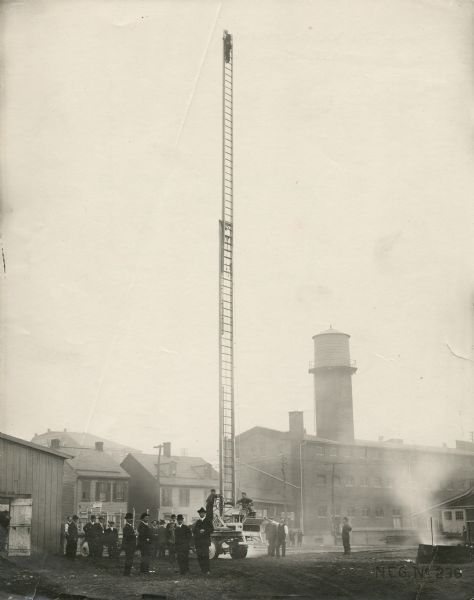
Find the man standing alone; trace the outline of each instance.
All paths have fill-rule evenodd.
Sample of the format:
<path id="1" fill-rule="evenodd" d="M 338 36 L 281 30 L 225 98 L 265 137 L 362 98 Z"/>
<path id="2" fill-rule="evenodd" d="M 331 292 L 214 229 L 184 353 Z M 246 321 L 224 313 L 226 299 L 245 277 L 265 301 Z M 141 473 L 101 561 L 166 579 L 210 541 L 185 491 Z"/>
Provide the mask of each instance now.
<path id="1" fill-rule="evenodd" d="M 353 530 L 349 524 L 348 516 L 343 518 L 342 535 L 342 541 L 344 549 L 344 555 L 351 555 L 350 538 L 350 532 Z"/>
<path id="2" fill-rule="evenodd" d="M 177 514 L 177 524 L 175 530 L 175 545 L 178 565 L 181 574 L 186 574 L 189 570 L 189 553 L 191 536 L 192 536 L 190 528 L 184 524 L 184 518 L 182 514 Z"/>
<path id="3" fill-rule="evenodd" d="M 200 517 L 195 523 L 193 531 L 195 547 L 198 560 L 201 572 L 207 575 L 210 574 L 209 548 L 211 544 L 210 536 L 214 529 L 212 521 L 206 514 L 206 509 L 202 507 L 197 511 Z"/>

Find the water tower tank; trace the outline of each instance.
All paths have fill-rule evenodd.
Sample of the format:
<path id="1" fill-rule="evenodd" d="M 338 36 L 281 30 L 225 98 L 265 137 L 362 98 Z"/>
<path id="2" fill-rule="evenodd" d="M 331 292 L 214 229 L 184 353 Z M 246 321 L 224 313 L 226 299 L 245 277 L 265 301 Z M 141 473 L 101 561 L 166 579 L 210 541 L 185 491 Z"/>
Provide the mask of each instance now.
<path id="1" fill-rule="evenodd" d="M 349 335 L 336 330 L 332 328 L 314 336 L 314 361 L 310 365 L 309 371 L 314 377 L 315 411 L 315 427 L 317 436 L 324 438 L 342 442 L 350 442 L 354 440 L 352 385 L 351 379 L 356 369 L 350 358 Z"/>

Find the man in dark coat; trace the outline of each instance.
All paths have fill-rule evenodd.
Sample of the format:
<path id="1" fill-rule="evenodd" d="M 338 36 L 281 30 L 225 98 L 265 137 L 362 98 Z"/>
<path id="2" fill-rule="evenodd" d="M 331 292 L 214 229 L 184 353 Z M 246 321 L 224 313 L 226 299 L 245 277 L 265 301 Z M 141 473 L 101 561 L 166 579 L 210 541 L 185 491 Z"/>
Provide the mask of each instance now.
<path id="1" fill-rule="evenodd" d="M 200 517 L 196 522 L 193 529 L 194 542 L 196 553 L 201 571 L 206 575 L 210 573 L 209 547 L 211 543 L 210 536 L 214 529 L 212 521 L 206 514 L 206 509 L 202 507 L 197 511 Z"/>
<path id="2" fill-rule="evenodd" d="M 137 529 L 138 535 L 138 543 L 137 545 L 141 555 L 140 572 L 145 574 L 149 572 L 149 566 L 152 541 L 152 534 L 151 529 L 148 523 L 149 516 L 148 513 L 143 513 L 140 518 L 140 522 Z"/>
<path id="3" fill-rule="evenodd" d="M 275 555 L 277 531 L 278 526 L 276 522 L 270 519 L 269 520 L 265 527 L 265 534 L 268 545 L 268 556 L 274 557 Z"/>
<path id="4" fill-rule="evenodd" d="M 105 527 L 104 517 L 100 516 L 96 522 L 94 526 L 95 530 L 95 541 L 96 557 L 101 558 L 103 554 L 104 539 Z"/>
<path id="5" fill-rule="evenodd" d="M 342 541 L 344 549 L 344 555 L 351 555 L 350 538 L 350 532 L 352 531 L 352 527 L 349 524 L 348 516 L 343 518 L 342 535 Z"/>
<path id="6" fill-rule="evenodd" d="M 90 520 L 84 525 L 83 529 L 85 536 L 85 543 L 86 541 L 89 549 L 88 556 L 91 558 L 95 558 L 97 554 L 96 547 L 96 541 L 95 543 L 97 533 L 96 524 L 96 519 L 95 515 L 91 515 Z"/>
<path id="7" fill-rule="evenodd" d="M 176 519 L 176 515 L 172 514 L 170 518 L 170 522 L 166 525 L 168 554 L 170 562 L 174 564 L 176 558 L 175 543 L 175 535 Z"/>
<path id="8" fill-rule="evenodd" d="M 133 560 L 136 549 L 136 534 L 133 525 L 133 514 L 129 512 L 125 516 L 125 520 L 126 522 L 123 528 L 122 548 L 125 552 L 125 560 L 124 575 L 129 576 L 131 575 L 131 571 L 133 564 Z"/>
<path id="9" fill-rule="evenodd" d="M 151 523 L 150 527 L 152 539 L 151 550 L 151 558 L 156 560 L 158 553 L 159 531 L 159 527 L 158 522 L 157 520 L 153 520 Z"/>
<path id="10" fill-rule="evenodd" d="M 177 524 L 175 530 L 175 545 L 178 565 L 181 574 L 186 574 L 189 570 L 189 555 L 190 543 L 192 535 L 191 529 L 186 525 L 184 523 L 184 518 L 182 514 L 177 514 Z"/>
<path id="11" fill-rule="evenodd" d="M 166 524 L 164 520 L 160 520 L 158 530 L 158 559 L 164 559 L 166 555 L 167 539 L 167 535 Z"/>
<path id="12" fill-rule="evenodd" d="M 78 534 L 78 528 L 77 526 L 78 516 L 74 515 L 71 520 L 68 524 L 68 528 L 66 536 L 66 557 L 70 559 L 75 559 L 77 554 Z"/>
<path id="13" fill-rule="evenodd" d="M 288 527 L 286 524 L 284 519 L 281 519 L 280 523 L 278 524 L 276 538 L 276 556 L 280 558 L 280 548 L 281 550 L 281 556 L 285 558 L 286 552 L 286 540 L 288 536 Z"/>
<path id="14" fill-rule="evenodd" d="M 115 525 L 114 521 L 108 521 L 108 526 L 104 533 L 104 545 L 107 546 L 108 554 L 109 558 L 116 558 L 118 555 L 118 531 Z"/>

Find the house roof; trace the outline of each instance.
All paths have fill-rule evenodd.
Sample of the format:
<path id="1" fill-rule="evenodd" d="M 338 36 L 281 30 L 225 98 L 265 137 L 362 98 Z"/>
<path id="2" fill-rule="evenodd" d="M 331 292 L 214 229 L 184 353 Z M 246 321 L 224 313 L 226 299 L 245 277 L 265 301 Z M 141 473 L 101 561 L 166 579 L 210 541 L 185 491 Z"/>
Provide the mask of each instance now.
<path id="1" fill-rule="evenodd" d="M 51 454 L 59 458 L 65 459 L 70 458 L 71 455 L 40 445 L 18 438 L 0 432 L 0 438 L 10 442 L 14 443 L 31 448 L 35 450 Z"/>
<path id="2" fill-rule="evenodd" d="M 423 514 L 432 510 L 445 508 L 452 507 L 474 507 L 474 487 L 468 488 L 468 490 L 444 500 L 421 511 L 417 512 L 414 516 Z"/>
<path id="3" fill-rule="evenodd" d="M 84 447 L 85 448 L 94 448 L 96 442 L 103 442 L 105 451 L 106 449 L 115 450 L 123 450 L 135 453 L 139 453 L 142 451 L 93 434 L 84 432 L 72 432 L 64 430 L 62 431 L 49 431 L 41 434 L 37 434 L 33 437 L 32 442 L 40 444 L 46 444 L 52 440 L 50 439 L 59 439 L 62 446 L 72 448 Z"/>
<path id="4" fill-rule="evenodd" d="M 178 484 L 188 486 L 211 487 L 217 485 L 218 477 L 217 471 L 206 461 L 200 457 L 178 456 L 165 457 L 161 456 L 160 485 L 174 485 Z M 157 473 L 157 464 L 158 458 L 156 454 L 147 454 L 143 453 L 135 454 L 130 453 L 127 457 L 130 456 L 146 470 L 148 474 L 155 478 Z M 176 466 L 176 475 L 170 476 L 166 475 L 166 466 L 174 462 Z M 206 473 L 203 468 L 207 466 L 209 473 Z M 208 474 L 212 475 L 209 478 Z"/>
<path id="5" fill-rule="evenodd" d="M 89 477 L 114 478 L 128 479 L 129 475 L 110 455 L 105 452 L 87 448 L 88 449 L 74 449 L 75 456 L 67 462 L 74 470 L 78 476 Z"/>

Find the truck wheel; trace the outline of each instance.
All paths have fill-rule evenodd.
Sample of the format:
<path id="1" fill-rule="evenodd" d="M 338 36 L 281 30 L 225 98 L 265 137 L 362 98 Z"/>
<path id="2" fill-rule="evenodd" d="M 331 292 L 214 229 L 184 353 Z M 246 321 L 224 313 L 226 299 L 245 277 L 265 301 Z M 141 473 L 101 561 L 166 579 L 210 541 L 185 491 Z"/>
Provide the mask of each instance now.
<path id="1" fill-rule="evenodd" d="M 248 550 L 247 546 L 245 546 L 235 545 L 231 547 L 230 552 L 232 559 L 242 559 L 246 557 L 247 555 L 247 550 Z"/>

